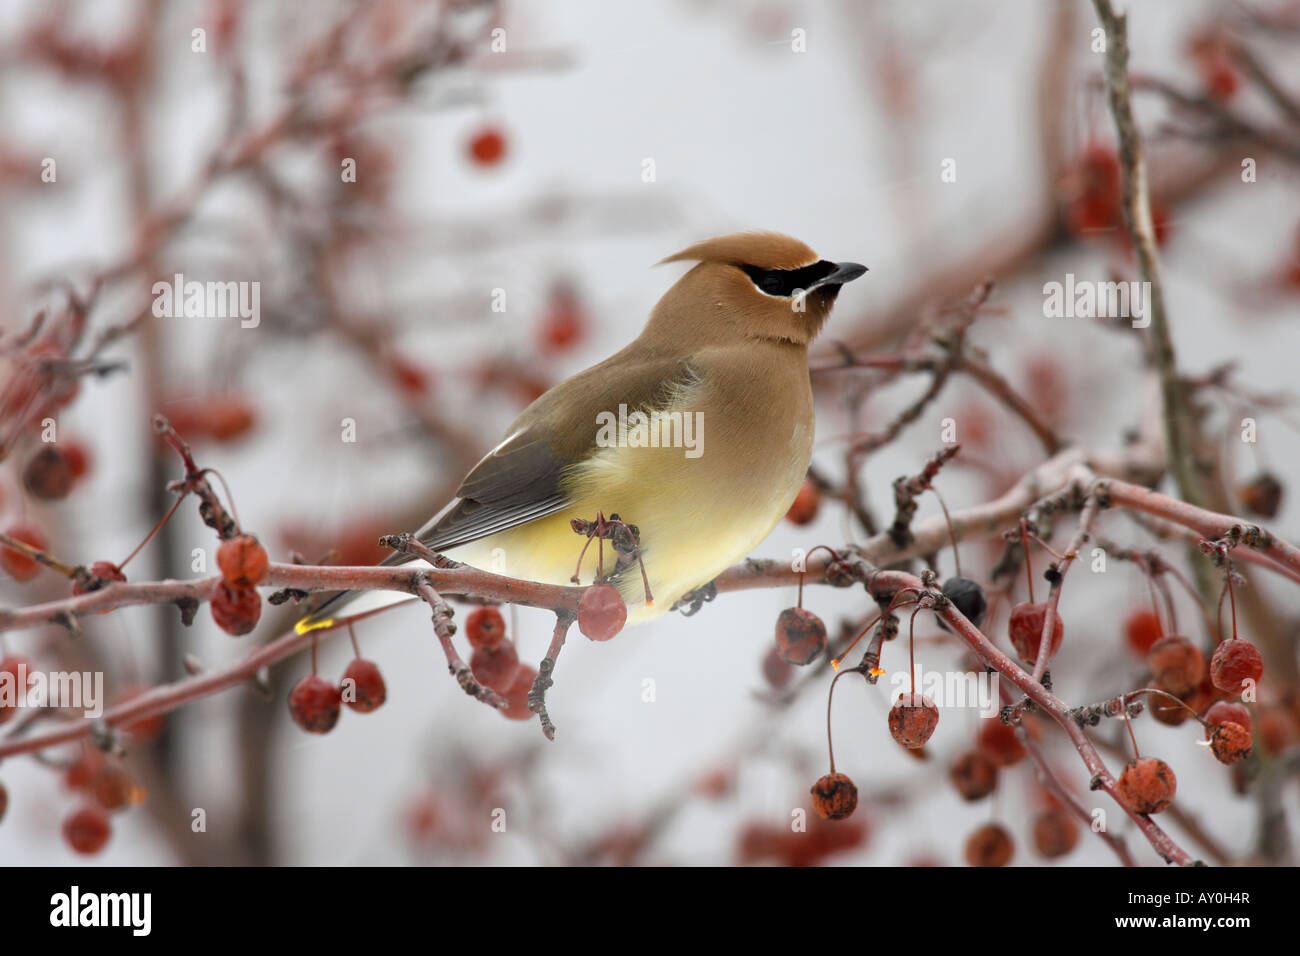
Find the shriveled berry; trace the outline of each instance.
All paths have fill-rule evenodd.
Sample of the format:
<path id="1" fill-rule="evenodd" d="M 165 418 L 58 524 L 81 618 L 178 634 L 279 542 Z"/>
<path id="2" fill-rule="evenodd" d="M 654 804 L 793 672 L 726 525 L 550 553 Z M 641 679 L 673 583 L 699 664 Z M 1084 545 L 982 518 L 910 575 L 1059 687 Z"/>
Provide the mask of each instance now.
<path id="1" fill-rule="evenodd" d="M 941 589 L 943 593 L 974 626 L 979 627 L 984 620 L 987 610 L 987 600 L 983 589 L 976 581 L 955 575 L 944 582 Z M 936 616 L 937 623 L 943 630 L 950 630 L 942 616 Z"/>
<path id="2" fill-rule="evenodd" d="M 234 636 L 239 636 L 247 634 L 254 630 L 260 618 L 262 603 L 259 593 L 254 589 L 231 588 L 223 582 L 217 586 L 210 604 L 211 613 L 215 622 L 221 629 Z"/>
<path id="3" fill-rule="evenodd" d="M 20 582 L 30 580 L 38 574 L 40 566 L 36 560 L 25 553 L 0 545 L 0 566 L 12 577 Z M 20 522 L 5 528 L 4 533 L 11 537 L 44 552 L 48 547 L 48 543 L 42 530 L 30 523 Z"/>
<path id="4" fill-rule="evenodd" d="M 784 659 L 779 647 L 772 646 L 763 658 L 762 667 L 764 676 L 771 687 L 777 690 L 783 689 L 789 682 L 794 674 L 794 667 Z"/>
<path id="5" fill-rule="evenodd" d="M 465 629 L 470 645 L 475 648 L 489 648 L 497 646 L 505 637 L 506 627 L 504 619 L 498 608 L 491 606 L 478 607 L 467 616 L 465 623 Z"/>
<path id="6" fill-rule="evenodd" d="M 598 584 L 587 588 L 579 600 L 578 615 L 578 627 L 583 634 L 593 641 L 606 641 L 614 637 L 622 630 L 627 618 L 627 607 L 617 588 L 607 584 Z"/>
<path id="7" fill-rule="evenodd" d="M 89 583 L 94 587 L 84 586 L 79 582 L 74 584 L 71 592 L 75 595 L 81 595 L 103 587 L 106 583 L 117 582 L 124 582 L 128 579 L 118 566 L 109 561 L 95 561 L 88 568 L 90 574 L 97 580 Z"/>
<path id="8" fill-rule="evenodd" d="M 103 849 L 111 835 L 111 827 L 108 816 L 102 808 L 94 804 L 85 804 L 64 819 L 62 831 L 65 840 L 75 852 L 86 855 L 92 855 Z"/>
<path id="9" fill-rule="evenodd" d="M 328 733 L 337 723 L 341 709 L 341 693 L 339 687 L 314 674 L 303 677 L 292 689 L 288 698 L 289 711 L 295 723 L 305 731 L 320 734 Z"/>
<path id="10" fill-rule="evenodd" d="M 1064 808 L 1054 807 L 1043 811 L 1034 820 L 1032 829 L 1035 848 L 1040 855 L 1050 860 L 1069 854 L 1077 844 L 1081 832 L 1078 823 Z"/>
<path id="11" fill-rule="evenodd" d="M 62 452 L 52 445 L 46 445 L 29 459 L 23 471 L 23 484 L 30 494 L 41 500 L 58 500 L 66 497 L 71 490 L 75 479 L 72 467 Z"/>
<path id="12" fill-rule="evenodd" d="M 1280 482 L 1272 473 L 1264 472 L 1256 476 L 1248 482 L 1238 487 L 1237 493 L 1243 507 L 1247 511 L 1264 518 L 1274 518 L 1279 511 L 1284 488 Z"/>
<path id="13" fill-rule="evenodd" d="M 512 686 L 519 672 L 520 664 L 517 652 L 512 642 L 507 640 L 494 647 L 475 649 L 470 659 L 470 668 L 476 680 L 482 685 L 505 695 Z"/>
<path id="14" fill-rule="evenodd" d="M 1251 730 L 1233 721 L 1226 721 L 1215 726 L 1210 739 L 1211 750 L 1219 762 L 1229 765 L 1238 763 L 1250 754 L 1252 749 Z"/>
<path id="15" fill-rule="evenodd" d="M 1044 602 L 1034 603 L 1022 602 L 1013 608 L 1010 616 L 1009 629 L 1009 638 L 1021 659 L 1027 662 L 1035 662 L 1037 658 L 1046 616 L 1047 606 Z M 1063 638 L 1064 626 L 1059 613 L 1054 616 L 1053 627 L 1049 649 L 1049 659 L 1057 653 Z"/>
<path id="16" fill-rule="evenodd" d="M 1176 794 L 1176 778 L 1171 768 L 1161 759 L 1147 757 L 1128 763 L 1119 777 L 1117 791 L 1123 803 L 1136 813 L 1148 814 L 1161 812 L 1169 806 Z"/>
<path id="17" fill-rule="evenodd" d="M 1015 765 L 1026 757 L 1027 753 L 1023 743 L 1019 739 L 1014 728 L 998 719 L 990 718 L 981 721 L 981 726 L 976 739 L 977 747 L 997 765 L 1003 767 Z"/>
<path id="18" fill-rule="evenodd" d="M 1154 644 L 1164 636 L 1161 622 L 1157 613 L 1152 608 L 1137 608 L 1130 612 L 1125 621 L 1124 628 L 1124 637 L 1127 644 L 1137 655 L 1146 657 Z"/>
<path id="19" fill-rule="evenodd" d="M 904 693 L 891 708 L 888 717 L 889 730 L 894 739 L 900 744 L 910 749 L 922 748 L 933 734 L 939 719 L 939 711 L 933 701 L 923 695 L 915 693 Z"/>
<path id="20" fill-rule="evenodd" d="M 9 685 L 10 692 L 0 695 L 0 724 L 4 724 L 16 715 L 20 700 L 25 698 L 35 681 L 35 675 L 31 662 L 14 654 L 0 659 L 0 682 Z M 9 699 L 13 699 L 13 704 L 3 703 Z"/>
<path id="21" fill-rule="evenodd" d="M 1211 726 L 1206 729 L 1206 739 L 1210 738 L 1214 726 L 1228 722 L 1236 723 L 1245 728 L 1248 732 L 1252 730 L 1252 719 L 1249 711 L 1243 704 L 1230 701 L 1217 701 L 1209 707 L 1203 716 L 1206 722 Z"/>
<path id="22" fill-rule="evenodd" d="M 1263 673 L 1263 660 L 1259 651 L 1248 641 L 1234 638 L 1221 642 L 1216 648 L 1210 662 L 1210 676 L 1215 687 L 1226 692 L 1237 694 L 1242 692 L 1246 681 L 1257 683 Z"/>
<path id="23" fill-rule="evenodd" d="M 528 698 L 532 686 L 538 675 L 537 670 L 529 665 L 521 664 L 514 681 L 508 691 L 504 695 L 507 701 L 507 707 L 499 712 L 507 718 L 514 720 L 527 720 L 535 716 L 529 707 Z"/>
<path id="24" fill-rule="evenodd" d="M 828 820 L 841 820 L 851 815 L 856 808 L 858 796 L 857 788 L 847 775 L 838 772 L 827 774 L 818 779 L 811 788 L 814 809 L 821 818 Z"/>
<path id="25" fill-rule="evenodd" d="M 812 523 L 816 518 L 820 508 L 821 498 L 821 493 L 816 484 L 810 479 L 805 479 L 798 492 L 786 515 L 786 520 L 797 526 L 803 526 Z"/>
<path id="26" fill-rule="evenodd" d="M 949 780 L 964 800 L 974 802 L 992 793 L 996 787 L 998 776 L 998 765 L 986 754 L 978 750 L 971 750 L 962 754 L 954 761 L 949 770 Z"/>
<path id="27" fill-rule="evenodd" d="M 1179 636 L 1170 636 L 1158 640 L 1152 647 L 1147 659 L 1154 685 L 1178 697 L 1189 693 L 1199 686 L 1205 671 L 1205 661 L 1199 648 L 1187 638 Z"/>
<path id="28" fill-rule="evenodd" d="M 823 652 L 827 645 L 827 635 L 825 625 L 818 616 L 805 608 L 793 607 L 783 610 L 779 615 L 775 631 L 776 644 L 782 659 L 788 663 L 801 666 L 811 663 Z"/>
<path id="29" fill-rule="evenodd" d="M 386 701 L 386 685 L 379 668 L 373 661 L 355 657 L 349 664 L 345 671 L 340 685 L 342 702 L 355 711 L 365 713 L 373 712 Z"/>
<path id="30" fill-rule="evenodd" d="M 223 541 L 218 551 L 217 560 L 225 584 L 232 589 L 246 589 L 254 587 L 264 579 L 267 573 L 268 559 L 266 551 L 253 535 L 243 534 Z"/>
<path id="31" fill-rule="evenodd" d="M 990 823 L 976 829 L 967 839 L 964 850 L 964 854 L 967 864 L 974 867 L 999 867 L 1007 865 L 1014 855 L 1014 842 L 1009 832 L 999 824 Z"/>

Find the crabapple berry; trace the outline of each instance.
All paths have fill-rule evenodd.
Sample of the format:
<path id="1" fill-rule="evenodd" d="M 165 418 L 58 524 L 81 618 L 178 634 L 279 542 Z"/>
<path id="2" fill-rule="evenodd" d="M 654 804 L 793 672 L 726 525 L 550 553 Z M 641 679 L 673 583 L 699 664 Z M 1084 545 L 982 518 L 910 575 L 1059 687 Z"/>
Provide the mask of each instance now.
<path id="1" fill-rule="evenodd" d="M 1251 754 L 1252 746 L 1250 729 L 1234 721 L 1226 721 L 1215 726 L 1210 738 L 1211 750 L 1219 762 L 1229 765 L 1235 764 Z"/>
<path id="2" fill-rule="evenodd" d="M 0 545 L 0 566 L 14 579 L 21 582 L 29 581 L 36 576 L 40 566 L 36 560 L 25 553 Z M 47 549 L 48 544 L 43 532 L 33 524 L 21 522 L 12 525 L 5 529 L 5 534 L 34 548 L 43 551 Z"/>
<path id="3" fill-rule="evenodd" d="M 538 675 L 537 670 L 529 665 L 521 663 L 514 681 L 508 690 L 504 695 L 507 701 L 507 707 L 500 712 L 508 719 L 517 720 L 528 720 L 534 716 L 529 707 L 528 698 L 532 686 Z"/>
<path id="4" fill-rule="evenodd" d="M 964 855 L 968 864 L 973 867 L 1001 867 L 1009 863 L 1014 854 L 1014 842 L 1009 832 L 999 824 L 990 823 L 980 827 L 970 834 L 965 844 Z"/>
<path id="5" fill-rule="evenodd" d="M 254 587 L 265 578 L 268 561 L 266 551 L 253 535 L 242 534 L 224 541 L 218 550 L 217 562 L 227 587 L 234 589 L 246 589 Z"/>
<path id="6" fill-rule="evenodd" d="M 791 607 L 782 611 L 778 617 L 775 636 L 781 658 L 787 663 L 802 666 L 811 663 L 822 653 L 828 643 L 825 625 L 817 615 L 801 607 Z"/>
<path id="7" fill-rule="evenodd" d="M 41 500 L 58 500 L 66 497 L 72 488 L 75 478 L 71 465 L 64 454 L 52 445 L 46 445 L 29 459 L 23 471 L 23 484 L 30 494 Z"/>
<path id="8" fill-rule="evenodd" d="M 1188 694 L 1200 685 L 1205 669 L 1205 663 L 1201 651 L 1187 638 L 1179 636 L 1170 636 L 1158 640 L 1152 647 L 1148 655 L 1148 665 L 1151 669 L 1153 682 L 1161 689 L 1177 696 Z"/>
<path id="9" fill-rule="evenodd" d="M 841 820 L 851 815 L 856 807 L 858 794 L 857 788 L 847 775 L 837 772 L 827 774 L 818 779 L 810 790 L 813 798 L 813 807 L 819 816 L 827 820 Z"/>
<path id="10" fill-rule="evenodd" d="M 941 591 L 974 626 L 979 627 L 984 620 L 987 610 L 987 599 L 981 586 L 973 580 L 955 575 L 944 582 Z M 941 615 L 936 617 L 937 623 L 943 630 L 950 630 Z"/>
<path id="11" fill-rule="evenodd" d="M 1248 641 L 1233 638 L 1222 642 L 1216 647 L 1210 662 L 1210 675 L 1215 688 L 1232 693 L 1240 693 L 1246 681 L 1258 682 L 1263 672 L 1263 661 L 1260 652 Z"/>
<path id="12" fill-rule="evenodd" d="M 314 674 L 303 677 L 292 689 L 288 698 L 288 706 L 293 720 L 305 731 L 321 734 L 328 733 L 337 724 L 341 708 L 341 693 L 339 687 Z"/>
<path id="13" fill-rule="evenodd" d="M 73 586 L 72 591 L 73 595 L 82 595 L 100 587 L 109 582 L 124 582 L 128 579 L 118 566 L 109 561 L 96 561 L 91 564 L 88 570 L 96 581 L 87 582 L 94 587 L 84 585 L 78 581 Z"/>
<path id="14" fill-rule="evenodd" d="M 949 770 L 949 780 L 964 800 L 974 802 L 992 793 L 996 787 L 998 776 L 998 767 L 990 757 L 978 750 L 971 750 L 962 754 L 954 761 Z"/>
<path id="15" fill-rule="evenodd" d="M 1045 858 L 1052 859 L 1067 855 L 1077 844 L 1080 832 L 1078 822 L 1062 807 L 1053 807 L 1043 811 L 1034 820 L 1032 828 L 1034 845 L 1038 853 Z"/>
<path id="16" fill-rule="evenodd" d="M 1123 803 L 1136 813 L 1149 814 L 1161 812 L 1169 806 L 1176 794 L 1176 778 L 1171 768 L 1162 760 L 1147 757 L 1132 761 L 1126 765 L 1118 780 L 1117 791 Z"/>
<path id="17" fill-rule="evenodd" d="M 506 626 L 500 610 L 492 605 L 477 608 L 467 616 L 465 623 L 465 629 L 470 645 L 474 648 L 494 648 L 504 639 Z"/>
<path id="18" fill-rule="evenodd" d="M 234 636 L 242 636 L 254 630 L 259 620 L 263 602 L 258 592 L 251 588 L 231 588 L 223 582 L 217 586 L 210 603 L 211 614 L 215 622 L 221 629 Z"/>
<path id="19" fill-rule="evenodd" d="M 1125 621 L 1124 628 L 1125 641 L 1132 650 L 1139 655 L 1145 657 L 1154 645 L 1163 635 L 1163 628 L 1158 614 L 1151 608 L 1138 608 L 1130 612 Z"/>
<path id="20" fill-rule="evenodd" d="M 1270 472 L 1263 472 L 1237 488 L 1237 495 L 1244 509 L 1253 514 L 1270 519 L 1276 517 L 1279 510 L 1284 489 L 1280 481 Z"/>
<path id="21" fill-rule="evenodd" d="M 1017 736 L 1014 728 L 998 719 L 989 718 L 981 721 L 982 725 L 977 735 L 976 741 L 977 747 L 1000 767 L 1012 766 L 1024 759 L 1027 754 L 1025 747 Z"/>
<path id="22" fill-rule="evenodd" d="M 917 749 L 923 747 L 933 734 L 939 719 L 938 707 L 926 696 L 912 692 L 903 694 L 891 708 L 888 717 L 889 732 L 899 744 L 910 749 Z"/>
<path id="23" fill-rule="evenodd" d="M 16 715 L 19 698 L 25 698 L 36 679 L 30 662 L 24 658 L 12 655 L 0 659 L 0 675 L 8 675 L 8 682 L 16 689 L 11 693 L 16 702 L 11 705 L 0 704 L 0 724 L 3 724 Z M 26 675 L 25 687 L 18 689 L 18 684 L 20 677 L 20 671 Z M 0 695 L 0 701 L 11 695 Z"/>
<path id="24" fill-rule="evenodd" d="M 102 808 L 94 804 L 87 803 L 66 817 L 62 825 L 62 832 L 65 840 L 75 852 L 86 855 L 98 853 L 106 844 L 111 834 L 111 826 L 107 815 Z"/>
<path id="25" fill-rule="evenodd" d="M 580 632 L 593 641 L 606 641 L 614 637 L 622 630 L 627 618 L 627 610 L 626 605 L 617 588 L 607 584 L 597 584 L 587 588 L 579 600 L 578 615 L 578 625 Z"/>
<path id="26" fill-rule="evenodd" d="M 1046 603 L 1034 603 L 1022 602 L 1013 608 L 1010 616 L 1009 629 L 1010 641 L 1023 661 L 1034 662 L 1037 658 L 1045 621 L 1047 607 Z M 1055 655 L 1063 639 L 1064 627 L 1062 619 L 1059 614 L 1054 615 L 1053 628 L 1049 650 L 1049 658 Z"/>
<path id="27" fill-rule="evenodd" d="M 506 149 L 506 139 L 500 130 L 492 126 L 487 126 L 479 130 L 470 140 L 468 146 L 468 152 L 473 163 L 480 166 L 493 166 L 500 162 L 504 156 Z"/>
<path id="28" fill-rule="evenodd" d="M 820 508 L 821 494 L 816 484 L 810 479 L 805 479 L 798 492 L 786 515 L 786 520 L 797 526 L 803 526 L 812 523 L 816 518 Z"/>
<path id="29" fill-rule="evenodd" d="M 1207 740 L 1211 735 L 1213 727 L 1226 722 L 1238 723 L 1248 731 L 1252 730 L 1252 721 L 1250 713 L 1243 704 L 1230 701 L 1218 701 L 1211 705 L 1204 715 L 1205 721 L 1211 725 L 1206 731 Z"/>
<path id="30" fill-rule="evenodd" d="M 362 713 L 373 712 L 386 702 L 386 685 L 378 666 L 372 661 L 360 658 L 354 658 L 345 670 L 341 684 L 343 702 L 353 710 Z"/>
<path id="31" fill-rule="evenodd" d="M 783 689 L 793 677 L 794 669 L 792 665 L 783 658 L 779 647 L 773 646 L 765 655 L 762 664 L 763 673 L 770 686 L 777 690 Z"/>
<path id="32" fill-rule="evenodd" d="M 506 694 L 513 685 L 520 668 L 520 664 L 517 652 L 512 642 L 507 640 L 493 647 L 484 647 L 475 649 L 470 659 L 470 667 L 475 679 L 484 686 L 499 693 Z"/>

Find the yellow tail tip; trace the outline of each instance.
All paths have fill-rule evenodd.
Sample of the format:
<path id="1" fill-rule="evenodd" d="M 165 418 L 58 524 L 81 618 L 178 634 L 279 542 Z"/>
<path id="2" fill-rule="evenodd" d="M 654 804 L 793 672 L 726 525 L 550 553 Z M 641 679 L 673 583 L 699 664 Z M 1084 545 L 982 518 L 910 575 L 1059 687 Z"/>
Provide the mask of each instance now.
<path id="1" fill-rule="evenodd" d="M 299 635 L 303 635 L 315 630 L 331 628 L 337 623 L 333 618 L 329 618 L 321 620 L 313 620 L 310 615 L 299 620 L 294 627 L 295 633 Z"/>

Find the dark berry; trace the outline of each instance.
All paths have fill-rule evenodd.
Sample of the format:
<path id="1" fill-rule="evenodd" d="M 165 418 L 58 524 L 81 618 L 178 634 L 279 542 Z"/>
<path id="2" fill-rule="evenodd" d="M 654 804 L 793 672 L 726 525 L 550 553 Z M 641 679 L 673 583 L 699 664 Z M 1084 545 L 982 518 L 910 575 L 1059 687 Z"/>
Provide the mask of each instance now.
<path id="1" fill-rule="evenodd" d="M 23 472 L 23 483 L 30 494 L 42 500 L 57 500 L 66 497 L 71 490 L 75 479 L 72 467 L 65 456 L 52 445 L 47 445 L 29 459 Z"/>
<path id="2" fill-rule="evenodd" d="M 823 652 L 827 644 L 826 626 L 818 616 L 804 608 L 792 607 L 782 611 L 778 618 L 775 634 L 777 647 L 782 659 L 787 663 L 802 666 L 811 663 Z"/>
<path id="3" fill-rule="evenodd" d="M 949 779 L 964 800 L 973 802 L 991 794 L 996 788 L 998 776 L 998 767 L 990 757 L 978 750 L 972 750 L 964 753 L 957 758 L 949 769 Z"/>
<path id="4" fill-rule="evenodd" d="M 851 815 L 856 807 L 858 794 L 856 786 L 847 775 L 840 773 L 829 773 L 818 779 L 810 790 L 813 797 L 813 807 L 819 816 L 828 820 L 841 820 Z"/>
<path id="5" fill-rule="evenodd" d="M 973 580 L 958 576 L 954 576 L 945 581 L 940 590 L 975 627 L 981 626 L 987 611 L 987 599 L 981 586 Z M 942 629 L 949 630 L 948 626 L 941 616 L 937 616 L 937 622 Z"/>
<path id="6" fill-rule="evenodd" d="M 968 838 L 965 845 L 964 853 L 967 863 L 974 867 L 1001 867 L 1009 863 L 1014 855 L 1014 842 L 1009 832 L 999 824 L 989 823 L 975 830 Z"/>
<path id="7" fill-rule="evenodd" d="M 1237 488 L 1237 494 L 1245 510 L 1261 517 L 1272 519 L 1279 513 L 1283 490 L 1281 482 L 1271 473 L 1264 472 Z"/>

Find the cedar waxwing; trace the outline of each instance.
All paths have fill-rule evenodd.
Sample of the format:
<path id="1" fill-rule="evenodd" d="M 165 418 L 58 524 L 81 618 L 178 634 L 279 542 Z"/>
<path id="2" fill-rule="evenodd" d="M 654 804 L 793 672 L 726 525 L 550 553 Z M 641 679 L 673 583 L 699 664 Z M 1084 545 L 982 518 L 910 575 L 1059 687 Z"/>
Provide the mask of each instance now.
<path id="1" fill-rule="evenodd" d="M 429 548 L 476 567 L 540 583 L 571 585 L 586 538 L 572 530 L 571 520 L 616 515 L 639 530 L 640 554 L 654 603 L 648 604 L 640 566 L 634 560 L 612 577 L 628 606 L 628 622 L 647 620 L 668 610 L 681 595 L 704 585 L 761 543 L 789 509 L 807 473 L 813 444 L 814 413 L 806 349 L 823 326 L 842 285 L 864 274 L 866 266 L 822 260 L 804 243 L 774 232 L 737 233 L 703 241 L 663 260 L 698 262 L 657 303 L 639 337 L 615 355 L 551 388 L 530 405 L 461 483 L 455 499 L 421 528 L 416 537 Z M 300 634 L 413 598 L 391 591 L 341 593 L 297 624 Z M 597 561 L 593 546 L 581 566 L 581 583 L 593 583 Z M 399 564 L 413 559 L 396 553 L 382 563 Z"/>

